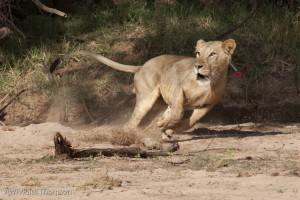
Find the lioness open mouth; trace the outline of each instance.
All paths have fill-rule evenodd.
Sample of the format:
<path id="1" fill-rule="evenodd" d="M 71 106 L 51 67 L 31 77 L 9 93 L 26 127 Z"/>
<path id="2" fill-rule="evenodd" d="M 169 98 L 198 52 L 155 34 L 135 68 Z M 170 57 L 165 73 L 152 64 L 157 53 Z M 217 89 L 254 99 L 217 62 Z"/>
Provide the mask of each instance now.
<path id="1" fill-rule="evenodd" d="M 197 73 L 197 80 L 205 81 L 210 79 L 209 78 L 209 77 L 199 73 Z"/>

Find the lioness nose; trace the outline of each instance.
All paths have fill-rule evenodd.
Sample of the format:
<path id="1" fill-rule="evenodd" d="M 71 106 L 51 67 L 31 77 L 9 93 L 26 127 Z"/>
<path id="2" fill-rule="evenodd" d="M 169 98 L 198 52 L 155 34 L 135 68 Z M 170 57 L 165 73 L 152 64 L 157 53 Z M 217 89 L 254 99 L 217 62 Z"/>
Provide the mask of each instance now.
<path id="1" fill-rule="evenodd" d="M 197 64 L 194 65 L 197 70 L 203 67 L 203 65 Z"/>

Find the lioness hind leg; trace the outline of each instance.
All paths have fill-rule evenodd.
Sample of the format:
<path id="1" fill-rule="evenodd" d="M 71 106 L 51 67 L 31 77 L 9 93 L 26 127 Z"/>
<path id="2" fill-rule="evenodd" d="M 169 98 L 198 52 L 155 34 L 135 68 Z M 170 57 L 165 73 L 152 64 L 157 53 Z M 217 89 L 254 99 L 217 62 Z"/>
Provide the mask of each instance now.
<path id="1" fill-rule="evenodd" d="M 127 124 L 126 127 L 132 130 L 137 128 L 141 121 L 148 112 L 152 107 L 158 98 L 159 97 L 159 93 L 158 90 L 155 90 L 150 93 L 137 94 L 137 99 L 135 107 L 132 115 L 131 118 Z"/>
<path id="2" fill-rule="evenodd" d="M 158 120 L 158 124 L 160 121 L 164 121 L 166 117 L 167 118 L 170 114 L 170 109 L 171 109 L 169 105 L 163 114 Z"/>

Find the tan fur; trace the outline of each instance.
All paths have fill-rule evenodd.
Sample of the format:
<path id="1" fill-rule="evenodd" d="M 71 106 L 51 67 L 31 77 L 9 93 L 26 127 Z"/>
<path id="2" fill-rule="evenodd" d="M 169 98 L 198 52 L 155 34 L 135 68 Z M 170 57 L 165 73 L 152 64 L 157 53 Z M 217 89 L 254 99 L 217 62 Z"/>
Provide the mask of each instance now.
<path id="1" fill-rule="evenodd" d="M 83 51 L 73 53 L 72 55 L 77 54 L 90 56 L 118 70 L 135 73 L 134 82 L 134 89 L 136 93 L 136 104 L 132 116 L 127 125 L 131 129 L 137 128 L 143 118 L 151 108 L 157 99 L 161 96 L 168 105 L 168 108 L 159 120 L 157 124 L 160 129 L 165 132 L 170 133 L 174 131 L 183 131 L 189 129 L 215 105 L 222 97 L 224 93 L 227 79 L 227 72 L 231 57 L 236 47 L 236 43 L 232 38 L 223 42 L 219 41 L 214 41 L 206 42 L 202 40 L 198 41 L 195 48 L 196 58 L 190 57 L 171 55 L 162 55 L 149 60 L 142 66 L 135 66 L 123 65 L 112 61 L 102 56 Z M 191 117 L 181 122 L 185 110 L 193 110 Z"/>

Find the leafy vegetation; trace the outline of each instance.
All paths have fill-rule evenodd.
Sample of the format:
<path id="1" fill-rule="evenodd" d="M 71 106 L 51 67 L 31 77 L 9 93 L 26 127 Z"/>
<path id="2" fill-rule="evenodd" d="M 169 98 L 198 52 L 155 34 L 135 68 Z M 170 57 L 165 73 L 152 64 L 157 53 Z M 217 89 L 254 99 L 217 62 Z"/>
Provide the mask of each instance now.
<path id="1" fill-rule="evenodd" d="M 242 1 L 227 1 L 217 6 L 208 6 L 195 1 L 180 0 L 175 3 L 157 3 L 151 6 L 147 5 L 145 1 L 134 0 L 123 2 L 112 8 L 104 3 L 96 4 L 89 1 L 74 1 L 69 7 L 68 18 L 51 17 L 47 14 L 43 14 L 28 4 L 25 10 L 27 17 L 23 19 L 15 19 L 16 25 L 25 32 L 27 38 L 23 39 L 15 35 L 1 42 L 1 51 L 0 98 L 12 90 L 18 77 L 27 77 L 26 86 L 30 85 L 33 89 L 49 90 L 49 81 L 45 73 L 50 62 L 59 55 L 78 49 L 87 49 L 114 58 L 121 62 L 126 62 L 132 64 L 141 64 L 150 58 L 162 54 L 177 54 L 193 56 L 194 45 L 198 39 L 213 40 L 220 34 L 244 18 L 250 11 L 246 2 Z M 263 5 L 255 15 L 228 37 L 233 38 L 237 41 L 238 47 L 233 61 L 245 74 L 241 86 L 244 92 L 241 96 L 249 102 L 263 99 L 266 94 L 273 93 L 266 83 L 267 78 L 276 78 L 283 81 L 299 93 L 300 69 L 300 11 L 283 6 L 279 7 L 271 3 Z M 130 43 L 133 51 L 115 51 L 114 44 Z M 128 53 L 138 55 L 133 59 L 123 59 Z M 127 80 L 133 76 L 124 75 Z"/>

